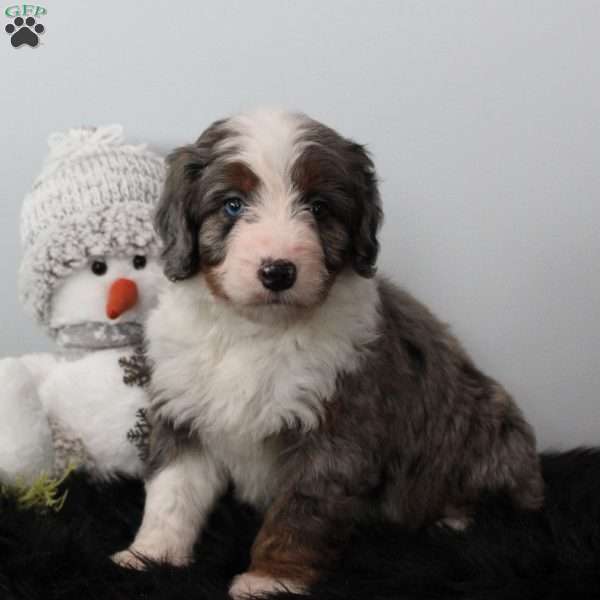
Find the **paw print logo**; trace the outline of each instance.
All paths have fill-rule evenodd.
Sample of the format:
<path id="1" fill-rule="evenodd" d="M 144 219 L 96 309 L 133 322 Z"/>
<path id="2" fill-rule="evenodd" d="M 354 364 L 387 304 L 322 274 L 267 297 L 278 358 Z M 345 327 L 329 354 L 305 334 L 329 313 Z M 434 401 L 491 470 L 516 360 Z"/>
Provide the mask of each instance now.
<path id="1" fill-rule="evenodd" d="M 16 17 L 12 24 L 7 24 L 5 28 L 6 33 L 12 36 L 10 39 L 12 46 L 16 48 L 24 44 L 35 48 L 39 42 L 39 34 L 44 33 L 45 29 L 43 25 L 39 23 L 37 25 L 34 17 L 29 17 L 25 20 L 21 17 Z"/>

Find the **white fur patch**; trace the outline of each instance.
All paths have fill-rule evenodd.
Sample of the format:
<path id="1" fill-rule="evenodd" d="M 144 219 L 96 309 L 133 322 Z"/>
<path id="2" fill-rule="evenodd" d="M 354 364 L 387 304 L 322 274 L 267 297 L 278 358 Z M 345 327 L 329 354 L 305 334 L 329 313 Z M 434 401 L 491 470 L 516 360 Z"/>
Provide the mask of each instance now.
<path id="1" fill-rule="evenodd" d="M 299 141 L 306 118 L 302 115 L 280 110 L 269 110 L 265 109 L 249 114 L 243 114 L 232 117 L 226 125 L 235 133 L 218 144 L 217 150 L 234 148 L 238 151 L 231 159 L 245 163 L 257 174 L 261 174 L 264 180 L 265 193 L 275 197 L 289 192 L 290 179 L 280 175 L 288 174 L 292 166 L 305 147 Z"/>
<path id="2" fill-rule="evenodd" d="M 269 479 L 269 465 L 278 451 L 263 444 L 263 440 L 287 427 L 300 427 L 308 431 L 318 425 L 326 401 L 334 394 L 337 374 L 355 370 L 360 364 L 360 353 L 355 349 L 373 340 L 377 336 L 378 296 L 375 282 L 348 272 L 338 276 L 323 304 L 292 317 L 287 307 L 270 306 L 251 309 L 250 314 L 212 296 L 201 275 L 176 284 L 168 284 L 147 324 L 150 357 L 154 363 L 153 386 L 159 396 L 163 393 L 166 400 L 159 414 L 177 424 L 191 424 L 200 433 L 205 444 L 213 447 L 215 456 L 226 465 L 246 500 L 262 504 L 266 492 L 273 484 Z"/>

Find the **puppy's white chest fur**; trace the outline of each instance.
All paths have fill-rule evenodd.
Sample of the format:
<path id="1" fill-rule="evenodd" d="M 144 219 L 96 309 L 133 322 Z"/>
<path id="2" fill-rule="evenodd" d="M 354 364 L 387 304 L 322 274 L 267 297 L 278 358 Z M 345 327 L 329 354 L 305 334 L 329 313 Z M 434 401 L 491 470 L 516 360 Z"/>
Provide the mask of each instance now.
<path id="1" fill-rule="evenodd" d="M 270 465 L 276 461 L 277 448 L 265 444 L 265 440 L 290 427 L 308 430 L 318 425 L 324 404 L 334 394 L 337 374 L 357 369 L 361 354 L 357 349 L 376 338 L 378 294 L 375 282 L 344 273 L 335 282 L 325 302 L 310 313 L 294 319 L 285 318 L 283 307 L 274 307 L 269 318 L 254 319 L 240 314 L 226 304 L 213 299 L 200 276 L 175 284 L 169 284 L 161 295 L 157 309 L 151 314 L 147 328 L 150 357 L 154 363 L 153 386 L 158 414 L 178 425 L 188 426 L 196 431 L 218 460 L 222 462 L 238 485 L 246 480 L 254 486 L 269 478 Z"/>
<path id="2" fill-rule="evenodd" d="M 202 441 L 206 444 L 206 450 L 210 452 L 215 462 L 224 467 L 230 480 L 235 483 L 235 494 L 241 500 L 249 503 L 261 510 L 265 510 L 269 505 L 283 482 L 280 457 L 283 447 L 280 440 L 275 437 L 260 441 L 247 437 L 205 434 Z"/>

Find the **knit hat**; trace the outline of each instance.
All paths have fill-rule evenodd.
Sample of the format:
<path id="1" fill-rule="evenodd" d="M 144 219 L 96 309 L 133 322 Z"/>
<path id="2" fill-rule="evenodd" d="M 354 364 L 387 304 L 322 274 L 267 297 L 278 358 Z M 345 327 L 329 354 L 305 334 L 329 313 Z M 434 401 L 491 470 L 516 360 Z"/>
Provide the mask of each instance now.
<path id="1" fill-rule="evenodd" d="M 48 139 L 49 153 L 31 191 L 25 197 L 21 215 L 21 236 L 23 255 L 19 276 L 20 296 L 27 310 L 43 325 L 49 325 L 52 294 L 58 283 L 75 270 L 87 264 L 92 257 L 142 254 L 155 257 L 159 252 L 159 241 L 152 224 L 153 212 L 161 191 L 165 170 L 163 159 L 142 145 L 125 145 L 121 125 L 110 125 L 105 127 L 72 129 L 65 132 L 51 134 Z"/>

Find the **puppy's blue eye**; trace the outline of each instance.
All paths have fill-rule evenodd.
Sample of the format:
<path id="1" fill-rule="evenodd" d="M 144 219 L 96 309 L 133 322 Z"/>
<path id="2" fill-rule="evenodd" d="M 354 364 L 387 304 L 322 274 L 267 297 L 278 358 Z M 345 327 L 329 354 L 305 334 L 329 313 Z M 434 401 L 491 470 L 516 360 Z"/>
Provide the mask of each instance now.
<path id="1" fill-rule="evenodd" d="M 227 215 L 231 217 L 238 217 L 243 211 L 244 207 L 244 203 L 241 198 L 236 196 L 227 198 L 224 203 L 224 209 Z"/>

